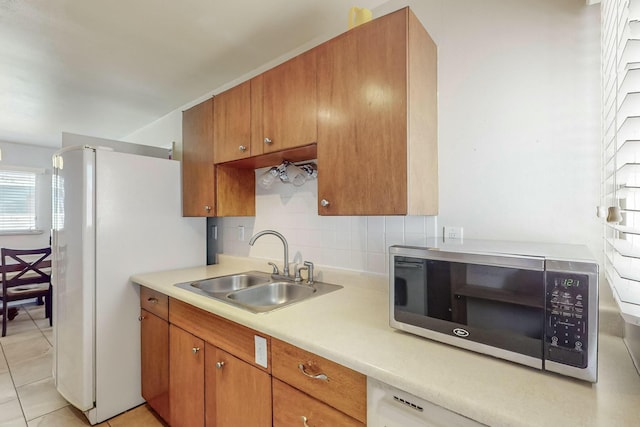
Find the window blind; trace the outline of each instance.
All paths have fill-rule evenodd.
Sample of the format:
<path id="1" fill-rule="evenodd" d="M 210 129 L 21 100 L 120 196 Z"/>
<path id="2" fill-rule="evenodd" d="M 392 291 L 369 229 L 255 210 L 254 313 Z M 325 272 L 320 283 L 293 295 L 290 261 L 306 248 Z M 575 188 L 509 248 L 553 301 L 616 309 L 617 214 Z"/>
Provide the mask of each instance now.
<path id="1" fill-rule="evenodd" d="M 65 198 L 64 193 L 64 178 L 57 173 L 54 173 L 52 177 L 52 226 L 53 230 L 62 230 L 64 227 L 64 202 Z M 58 156 L 54 156 L 54 161 L 62 162 L 62 158 Z"/>
<path id="2" fill-rule="evenodd" d="M 0 232 L 6 233 L 32 231 L 36 230 L 36 172 L 27 171 L 0 169 Z"/>
<path id="3" fill-rule="evenodd" d="M 601 4 L 602 52 L 603 166 L 602 199 L 605 206 L 619 208 L 621 219 L 608 217 L 605 223 L 605 275 L 612 288 L 614 296 L 626 320 L 640 325 L 640 0 L 603 0 Z"/>

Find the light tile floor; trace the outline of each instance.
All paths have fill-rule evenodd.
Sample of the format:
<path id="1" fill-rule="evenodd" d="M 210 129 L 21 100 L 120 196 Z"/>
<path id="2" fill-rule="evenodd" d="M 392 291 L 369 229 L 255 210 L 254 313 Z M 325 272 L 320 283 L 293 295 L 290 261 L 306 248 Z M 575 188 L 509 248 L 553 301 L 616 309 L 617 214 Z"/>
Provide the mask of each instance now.
<path id="1" fill-rule="evenodd" d="M 90 425 L 83 414 L 71 406 L 56 391 L 53 383 L 52 372 L 53 349 L 52 344 L 52 329 L 44 315 L 44 307 L 33 304 L 20 305 L 18 316 L 7 324 L 7 337 L 0 337 L 0 427 L 70 427 Z M 164 427 L 163 423 L 147 405 L 142 405 L 97 425 L 101 427 Z"/>

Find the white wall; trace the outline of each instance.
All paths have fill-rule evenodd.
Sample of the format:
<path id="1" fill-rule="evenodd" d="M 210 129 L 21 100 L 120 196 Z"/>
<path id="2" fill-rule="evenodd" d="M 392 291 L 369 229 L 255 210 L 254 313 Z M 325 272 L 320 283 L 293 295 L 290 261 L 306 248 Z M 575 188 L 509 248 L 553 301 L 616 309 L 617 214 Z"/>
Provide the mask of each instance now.
<path id="1" fill-rule="evenodd" d="M 139 144 L 171 148 L 174 142 L 181 145 L 182 139 L 182 110 L 175 110 L 158 120 L 138 130 L 122 139 Z"/>
<path id="2" fill-rule="evenodd" d="M 289 244 L 289 260 L 301 265 L 304 260 L 333 267 L 384 274 L 388 271 L 386 253 L 388 246 L 395 244 L 407 244 L 425 246 L 427 237 L 435 236 L 437 218 L 421 216 L 321 216 L 317 214 L 317 180 L 310 180 L 300 187 L 278 181 L 268 190 L 256 185 L 256 216 L 219 219 L 219 250 L 223 253 L 279 260 L 277 264 L 282 265 L 283 245 L 278 239 L 272 236 L 261 237 L 252 248 L 248 244 L 250 237 L 256 232 L 267 229 L 277 230 L 285 236 Z M 256 170 L 257 178 L 269 168 Z"/>
<path id="3" fill-rule="evenodd" d="M 463 225 L 465 238 L 558 242 L 587 244 L 601 258 L 601 226 L 595 214 L 600 188 L 599 6 L 586 6 L 582 0 L 417 0 L 404 2 L 392 0 L 374 11 L 374 17 L 409 4 L 438 45 L 440 215 L 436 218 L 412 217 L 366 217 L 320 218 L 315 214 L 316 198 L 315 184 L 307 184 L 299 190 L 283 184 L 274 193 L 257 191 L 257 218 L 227 218 L 220 220 L 224 252 L 280 259 L 282 250 L 265 236 L 248 252 L 247 242 L 237 240 L 237 226 L 244 225 L 246 234 L 272 226 L 281 230 L 293 244 L 292 254 L 319 263 L 360 270 L 385 272 L 386 264 L 382 253 L 389 244 L 413 241 L 434 233 L 437 225 Z M 180 121 L 178 111 L 126 138 L 134 142 L 149 143 L 144 139 L 181 138 Z"/>
<path id="4" fill-rule="evenodd" d="M 5 166 L 15 166 L 37 168 L 45 169 L 45 173 L 41 176 L 38 184 L 40 187 L 39 197 L 37 201 L 37 225 L 43 232 L 40 234 L 18 235 L 0 235 L 0 247 L 17 248 L 36 248 L 49 246 L 49 240 L 51 225 L 51 187 L 52 165 L 51 157 L 57 149 L 0 141 L 0 148 L 2 152 L 2 159 L 0 162 L 0 167 Z"/>

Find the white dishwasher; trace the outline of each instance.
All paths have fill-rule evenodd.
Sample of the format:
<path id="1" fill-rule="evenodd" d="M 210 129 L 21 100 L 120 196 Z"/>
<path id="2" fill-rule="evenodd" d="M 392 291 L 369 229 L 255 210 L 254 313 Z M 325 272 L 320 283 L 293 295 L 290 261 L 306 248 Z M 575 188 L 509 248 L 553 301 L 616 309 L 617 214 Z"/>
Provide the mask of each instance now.
<path id="1" fill-rule="evenodd" d="M 479 427 L 484 425 L 438 406 L 374 379 L 367 377 L 367 427 Z"/>

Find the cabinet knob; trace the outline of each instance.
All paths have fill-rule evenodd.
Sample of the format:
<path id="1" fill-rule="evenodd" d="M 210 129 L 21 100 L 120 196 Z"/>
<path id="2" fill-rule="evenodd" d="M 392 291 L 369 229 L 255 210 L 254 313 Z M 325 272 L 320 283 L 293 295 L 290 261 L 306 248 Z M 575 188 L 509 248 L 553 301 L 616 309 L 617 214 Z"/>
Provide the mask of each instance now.
<path id="1" fill-rule="evenodd" d="M 204 209 L 208 214 L 211 210 L 211 206 L 207 205 L 206 206 L 205 204 Z"/>
<path id="2" fill-rule="evenodd" d="M 139 322 L 140 321 L 141 321 L 145 319 L 145 317 L 141 315 L 138 317 Z"/>
<path id="3" fill-rule="evenodd" d="M 322 207 L 326 207 L 330 205 L 330 202 L 328 200 L 324 199 L 322 199 L 320 203 Z"/>
<path id="4" fill-rule="evenodd" d="M 225 362 L 223 361 L 220 361 L 216 362 L 216 368 L 218 369 L 222 369 L 225 364 Z"/>
<path id="5" fill-rule="evenodd" d="M 197 354 L 200 350 L 200 348 L 198 347 L 193 347 L 192 350 L 193 354 Z"/>
<path id="6" fill-rule="evenodd" d="M 239 151 L 244 152 L 247 150 L 247 147 L 243 145 L 240 145 L 239 147 Z"/>
<path id="7" fill-rule="evenodd" d="M 149 299 L 148 297 L 148 302 L 149 302 L 153 304 L 158 304 L 158 299 L 154 297 L 150 297 Z"/>
<path id="8" fill-rule="evenodd" d="M 266 137 L 264 139 L 264 143 L 267 144 L 272 144 L 272 140 L 270 138 Z"/>
<path id="9" fill-rule="evenodd" d="M 301 419 L 303 423 L 303 427 L 309 427 L 309 425 L 307 423 L 308 420 L 306 416 L 301 416 Z"/>

